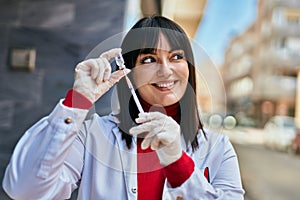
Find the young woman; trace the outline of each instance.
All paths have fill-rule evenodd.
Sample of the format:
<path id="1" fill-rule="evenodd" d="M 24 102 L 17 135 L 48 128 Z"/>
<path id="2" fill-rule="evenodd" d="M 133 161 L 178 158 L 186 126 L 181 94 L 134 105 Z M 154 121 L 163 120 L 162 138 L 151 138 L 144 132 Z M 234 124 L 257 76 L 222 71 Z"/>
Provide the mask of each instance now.
<path id="1" fill-rule="evenodd" d="M 204 130 L 198 114 L 195 95 L 196 87 L 194 61 L 192 50 L 188 38 L 182 29 L 174 22 L 161 16 L 142 18 L 127 34 L 124 39 L 121 47 L 127 69 L 111 72 L 111 66 L 109 61 L 120 53 L 121 49 L 113 49 L 102 54 L 99 58 L 86 60 L 78 64 L 75 70 L 75 79 L 73 89 L 68 92 L 65 99 L 61 100 L 49 116 L 42 119 L 29 129 L 20 140 L 15 149 L 10 162 L 7 167 L 3 181 L 3 188 L 14 199 L 65 199 L 70 198 L 72 191 L 79 187 L 78 199 L 136 199 L 140 200 L 157 199 L 243 199 L 244 191 L 242 187 L 237 157 L 235 152 L 227 137 L 208 130 Z M 118 113 L 101 117 L 95 114 L 89 119 L 85 120 L 88 111 L 97 100 L 116 83 L 120 108 Z M 140 113 L 123 77 L 126 73 L 133 82 L 140 102 L 145 112 Z"/>

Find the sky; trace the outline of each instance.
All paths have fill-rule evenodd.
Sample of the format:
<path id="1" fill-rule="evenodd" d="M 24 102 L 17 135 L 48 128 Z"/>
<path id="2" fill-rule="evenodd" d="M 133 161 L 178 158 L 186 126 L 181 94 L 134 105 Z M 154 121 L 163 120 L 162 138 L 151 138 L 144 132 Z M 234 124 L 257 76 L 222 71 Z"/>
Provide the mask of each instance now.
<path id="1" fill-rule="evenodd" d="M 203 17 L 198 29 L 194 38 L 204 49 L 213 61 L 219 66 L 223 64 L 225 51 L 232 37 L 236 36 L 242 33 L 253 24 L 256 19 L 257 9 L 257 0 L 207 0 L 207 3 L 204 17 Z"/>

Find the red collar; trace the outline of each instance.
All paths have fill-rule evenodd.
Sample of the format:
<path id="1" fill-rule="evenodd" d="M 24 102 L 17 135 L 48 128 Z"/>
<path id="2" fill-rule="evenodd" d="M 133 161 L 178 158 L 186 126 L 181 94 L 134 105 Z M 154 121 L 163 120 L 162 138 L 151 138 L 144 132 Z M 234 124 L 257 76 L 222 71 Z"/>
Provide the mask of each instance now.
<path id="1" fill-rule="evenodd" d="M 181 113 L 180 106 L 179 102 L 175 103 L 175 104 L 163 107 L 159 105 L 152 105 L 147 102 L 141 98 L 141 104 L 145 112 L 156 112 L 154 111 L 160 112 L 167 115 L 168 116 L 172 117 L 177 123 L 180 123 L 180 119 Z"/>

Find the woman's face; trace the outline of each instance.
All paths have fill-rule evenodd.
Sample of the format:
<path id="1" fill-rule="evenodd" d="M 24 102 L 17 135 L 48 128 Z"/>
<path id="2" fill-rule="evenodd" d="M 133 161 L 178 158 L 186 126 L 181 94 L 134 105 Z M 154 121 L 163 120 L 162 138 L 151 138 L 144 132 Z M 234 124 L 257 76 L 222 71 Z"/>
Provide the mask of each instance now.
<path id="1" fill-rule="evenodd" d="M 179 49 L 172 50 L 167 40 L 163 34 L 160 34 L 157 49 L 156 51 L 152 53 L 140 54 L 137 59 L 133 73 L 134 79 L 139 93 L 142 98 L 147 102 L 152 105 L 156 105 L 167 106 L 171 105 L 179 101 L 183 96 L 187 86 L 189 74 L 188 65 L 183 50 Z"/>

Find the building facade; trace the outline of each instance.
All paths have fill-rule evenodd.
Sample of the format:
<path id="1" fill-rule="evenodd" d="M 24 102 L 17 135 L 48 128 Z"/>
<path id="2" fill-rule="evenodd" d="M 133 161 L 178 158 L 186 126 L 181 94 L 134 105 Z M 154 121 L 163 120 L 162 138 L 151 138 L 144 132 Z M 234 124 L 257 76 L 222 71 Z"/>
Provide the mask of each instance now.
<path id="1" fill-rule="evenodd" d="M 226 52 L 224 64 L 222 70 L 226 89 L 228 110 L 237 115 L 240 120 L 247 118 L 252 119 L 256 126 L 263 126 L 270 117 L 276 115 L 284 115 L 295 116 L 297 81 L 297 74 L 300 67 L 300 1 L 290 0 L 258 0 L 258 14 L 255 23 L 245 32 L 232 40 Z"/>

